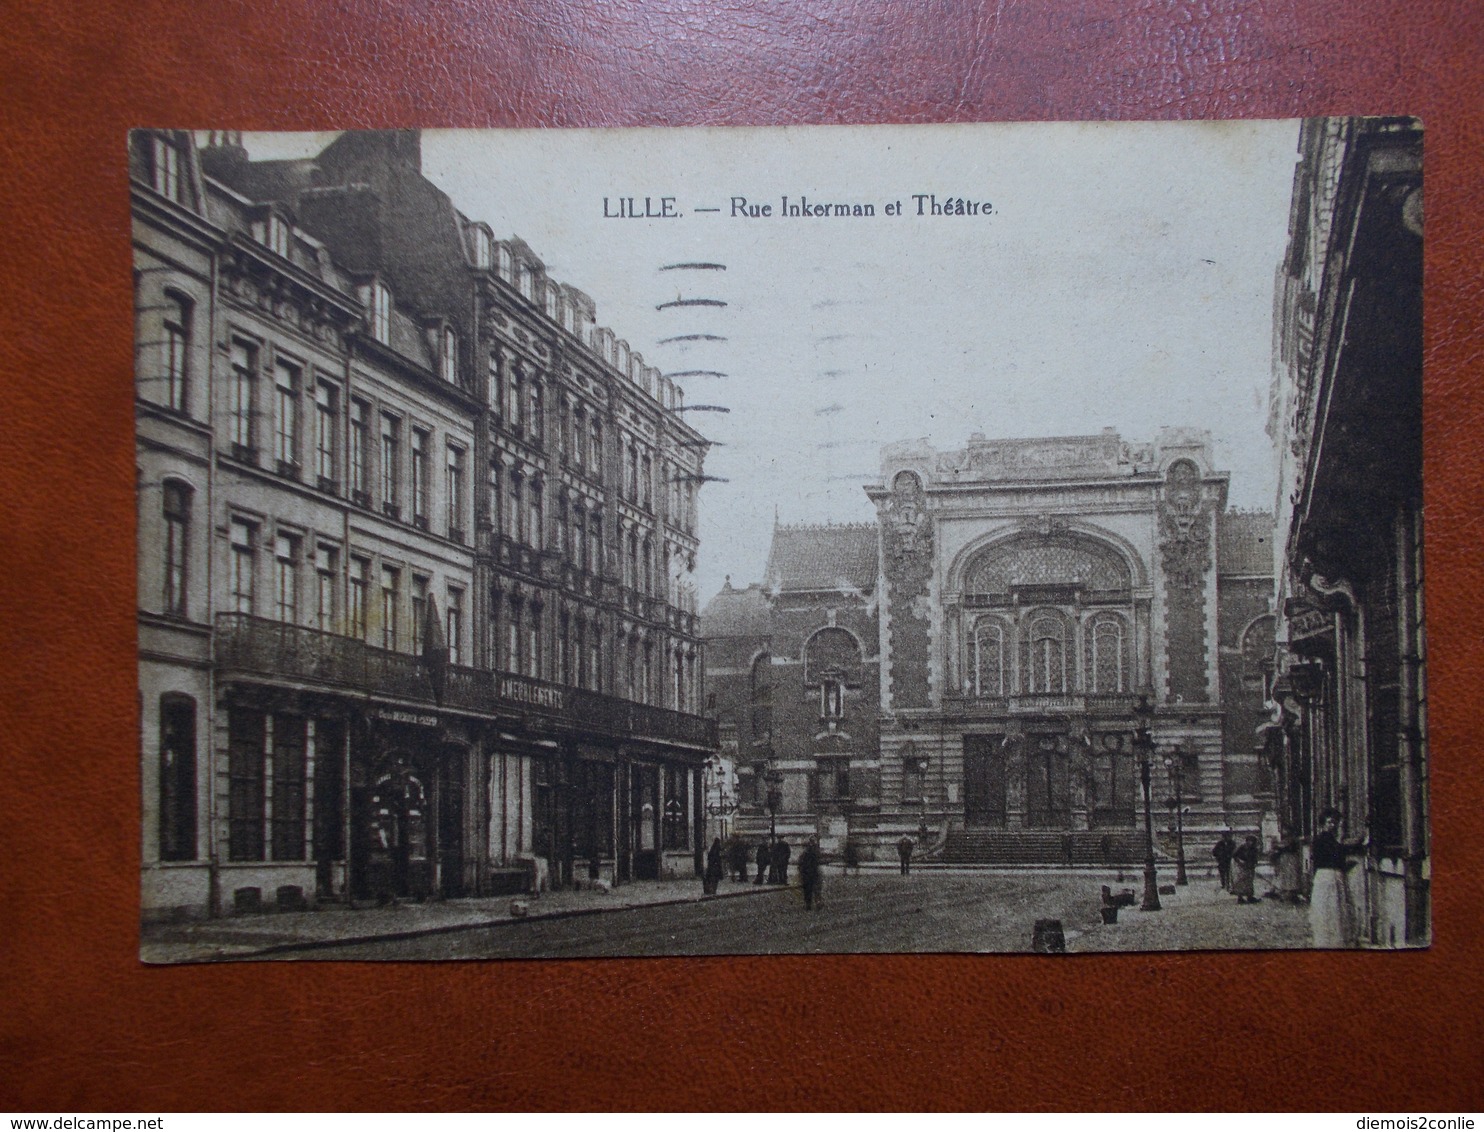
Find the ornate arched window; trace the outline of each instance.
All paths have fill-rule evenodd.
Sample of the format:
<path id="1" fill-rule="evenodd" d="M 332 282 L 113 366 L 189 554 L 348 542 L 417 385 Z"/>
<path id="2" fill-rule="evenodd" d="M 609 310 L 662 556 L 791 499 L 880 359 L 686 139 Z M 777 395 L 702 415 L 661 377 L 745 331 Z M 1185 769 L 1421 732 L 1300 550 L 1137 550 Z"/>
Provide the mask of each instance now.
<path id="1" fill-rule="evenodd" d="M 1010 655 L 1011 635 L 1008 625 L 996 618 L 984 618 L 977 623 L 974 630 L 970 668 L 973 693 L 978 696 L 1003 697 L 1009 692 L 1011 677 Z"/>
<path id="2" fill-rule="evenodd" d="M 1067 624 L 1063 616 L 1053 610 L 1035 612 L 1028 618 L 1022 648 L 1022 670 L 1024 691 L 1034 694 L 1059 694 L 1068 691 L 1068 663 L 1069 646 Z"/>
<path id="3" fill-rule="evenodd" d="M 1100 613 L 1088 623 L 1085 645 L 1086 665 L 1086 690 L 1095 693 L 1115 693 L 1128 691 L 1130 687 L 1127 626 L 1123 617 L 1110 613 Z"/>

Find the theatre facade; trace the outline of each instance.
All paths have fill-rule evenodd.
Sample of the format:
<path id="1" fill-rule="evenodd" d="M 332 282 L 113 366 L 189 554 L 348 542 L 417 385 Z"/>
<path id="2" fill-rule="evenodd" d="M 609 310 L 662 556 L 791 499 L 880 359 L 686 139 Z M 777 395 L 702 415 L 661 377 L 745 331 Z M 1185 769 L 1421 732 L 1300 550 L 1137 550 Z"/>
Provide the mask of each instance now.
<path id="1" fill-rule="evenodd" d="M 1157 828 L 1182 825 L 1199 839 L 1222 828 L 1258 831 L 1266 790 L 1256 753 L 1263 698 L 1262 652 L 1272 641 L 1272 518 L 1266 514 L 1227 511 L 1228 474 L 1214 467 L 1208 432 L 1165 428 L 1151 441 L 1127 442 L 1111 429 L 1092 436 L 1011 440 L 971 438 L 965 449 L 945 452 L 909 442 L 884 451 L 881 483 L 866 489 L 879 510 L 882 554 L 882 828 L 891 833 L 936 830 L 948 859 L 1093 863 L 1137 858 L 1142 850 L 1140 765 L 1133 739 L 1141 705 L 1152 710 L 1151 803 Z"/>
<path id="2" fill-rule="evenodd" d="M 550 278 L 531 248 L 463 215 L 421 172 L 420 136 L 411 130 L 342 135 L 311 159 L 254 162 L 233 135 L 141 130 L 129 140 L 135 260 L 143 914 L 150 918 L 310 906 L 322 901 L 421 899 L 692 873 L 699 863 L 702 771 L 717 731 L 699 712 L 701 658 L 694 584 L 696 508 L 705 440 L 682 421 L 683 392 L 601 325 L 584 293 Z"/>

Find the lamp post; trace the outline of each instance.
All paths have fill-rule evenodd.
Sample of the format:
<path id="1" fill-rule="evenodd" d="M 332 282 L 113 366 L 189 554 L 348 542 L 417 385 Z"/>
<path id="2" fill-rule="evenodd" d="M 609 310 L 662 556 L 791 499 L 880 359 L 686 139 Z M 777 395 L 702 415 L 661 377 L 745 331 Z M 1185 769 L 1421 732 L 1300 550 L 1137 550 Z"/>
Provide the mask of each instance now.
<path id="1" fill-rule="evenodd" d="M 1154 745 L 1150 727 L 1155 710 L 1147 693 L 1141 693 L 1133 709 L 1134 721 L 1133 744 L 1139 760 L 1144 806 L 1145 842 L 1144 888 L 1141 911 L 1161 911 L 1155 865 L 1152 829 L 1151 790 L 1151 763 Z"/>
<path id="2" fill-rule="evenodd" d="M 1184 886 L 1188 884 L 1186 869 L 1186 862 L 1183 839 L 1183 761 L 1181 748 L 1177 745 L 1171 754 L 1166 756 L 1164 761 L 1168 774 L 1173 781 L 1175 790 L 1174 804 L 1176 820 L 1177 865 L 1175 882 L 1177 886 Z"/>
<path id="3" fill-rule="evenodd" d="M 770 816 L 770 842 L 776 842 L 776 814 L 782 803 L 782 797 L 781 788 L 783 780 L 783 774 L 770 766 L 763 776 L 767 789 L 766 800 Z"/>
<path id="4" fill-rule="evenodd" d="M 928 792 L 927 787 L 926 776 L 930 765 L 930 761 L 927 756 L 920 756 L 917 760 L 917 767 L 920 777 L 921 812 L 919 834 L 919 845 L 925 845 L 928 831 L 926 817 Z"/>

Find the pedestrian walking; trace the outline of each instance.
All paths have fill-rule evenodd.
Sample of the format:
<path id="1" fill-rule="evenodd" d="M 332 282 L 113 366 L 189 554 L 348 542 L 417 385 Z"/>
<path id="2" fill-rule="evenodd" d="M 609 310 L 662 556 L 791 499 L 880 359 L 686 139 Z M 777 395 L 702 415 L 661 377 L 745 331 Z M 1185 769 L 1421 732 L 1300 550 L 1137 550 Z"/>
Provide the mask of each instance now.
<path id="1" fill-rule="evenodd" d="M 1238 904 L 1254 904 L 1258 902 L 1254 892 L 1255 870 L 1259 855 L 1258 841 L 1255 835 L 1248 835 L 1240 846 L 1235 849 L 1232 859 L 1233 873 L 1230 890 L 1238 899 Z"/>
<path id="2" fill-rule="evenodd" d="M 909 875 L 911 858 L 915 845 L 910 836 L 904 835 L 897 843 L 897 849 L 899 857 L 901 875 Z"/>
<path id="3" fill-rule="evenodd" d="M 759 885 L 764 884 L 765 875 L 771 867 L 772 851 L 767 841 L 759 843 L 756 855 L 757 874 L 754 884 Z"/>
<path id="4" fill-rule="evenodd" d="M 859 843 L 853 838 L 847 838 L 843 847 L 843 872 L 848 875 L 852 870 L 859 875 L 861 861 Z"/>
<path id="5" fill-rule="evenodd" d="M 1313 946 L 1317 948 L 1352 948 L 1358 945 L 1358 932 L 1354 898 L 1350 886 L 1348 873 L 1354 864 L 1349 855 L 1365 850 L 1364 840 L 1348 844 L 1339 839 L 1339 811 L 1327 808 L 1320 816 L 1320 832 L 1314 837 L 1311 849 L 1313 869 L 1309 914 Z"/>
<path id="6" fill-rule="evenodd" d="M 798 869 L 806 910 L 814 909 L 819 890 L 820 880 L 820 861 L 819 848 L 816 840 L 811 838 L 806 844 L 799 858 Z"/>
<path id="7" fill-rule="evenodd" d="M 774 844 L 772 852 L 770 876 L 770 883 L 780 885 L 786 885 L 788 881 L 788 867 L 791 854 L 791 848 L 785 838 L 779 838 Z"/>
<path id="8" fill-rule="evenodd" d="M 1232 860 L 1237 847 L 1232 831 L 1227 828 L 1212 849 L 1212 855 L 1216 858 L 1221 890 L 1230 891 L 1232 879 Z"/>
<path id="9" fill-rule="evenodd" d="M 705 870 L 703 877 L 703 894 L 712 895 L 716 893 L 723 875 L 722 848 L 719 836 L 713 842 L 707 854 Z"/>

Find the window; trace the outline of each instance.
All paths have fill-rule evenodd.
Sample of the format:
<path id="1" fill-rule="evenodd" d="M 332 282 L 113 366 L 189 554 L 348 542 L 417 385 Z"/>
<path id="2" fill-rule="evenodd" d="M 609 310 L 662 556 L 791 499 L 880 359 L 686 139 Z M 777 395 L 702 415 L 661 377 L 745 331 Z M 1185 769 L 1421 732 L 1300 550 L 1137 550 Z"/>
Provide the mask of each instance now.
<path id="1" fill-rule="evenodd" d="M 572 560 L 579 569 L 586 569 L 587 538 L 584 507 L 579 502 L 573 509 L 573 535 Z"/>
<path id="2" fill-rule="evenodd" d="M 531 438 L 538 443 L 542 441 L 544 433 L 543 410 L 543 396 L 541 382 L 533 377 L 529 384 L 529 409 L 528 424 Z"/>
<path id="3" fill-rule="evenodd" d="M 463 449 L 449 444 L 447 451 L 447 498 L 449 529 L 449 538 L 456 542 L 463 542 L 465 529 L 464 516 L 465 505 L 464 494 L 464 466 L 465 454 Z"/>
<path id="4" fill-rule="evenodd" d="M 395 652 L 398 646 L 398 623 L 400 571 L 390 566 L 382 567 L 381 602 L 382 648 Z"/>
<path id="5" fill-rule="evenodd" d="M 338 552 L 336 548 L 322 543 L 316 549 L 316 599 L 315 622 L 318 629 L 323 632 L 335 632 L 336 601 L 335 597 L 338 568 Z"/>
<path id="6" fill-rule="evenodd" d="M 625 443 L 627 456 L 626 461 L 626 498 L 630 501 L 636 501 L 638 497 L 638 447 L 632 443 Z"/>
<path id="7" fill-rule="evenodd" d="M 315 390 L 315 466 L 319 489 L 329 491 L 336 491 L 336 440 L 338 421 L 338 389 L 330 382 L 318 381 Z"/>
<path id="8" fill-rule="evenodd" d="M 297 578 L 300 541 L 298 536 L 281 533 L 275 539 L 275 562 L 277 614 L 280 621 L 290 624 L 297 623 Z"/>
<path id="9" fill-rule="evenodd" d="M 513 596 L 510 600 L 510 612 L 507 621 L 507 636 L 504 652 L 505 668 L 512 672 L 520 672 L 522 654 L 521 647 L 523 604 L 521 600 Z"/>
<path id="10" fill-rule="evenodd" d="M 564 489 L 558 492 L 554 510 L 554 549 L 564 562 L 571 562 L 571 547 L 569 529 L 569 510 L 568 495 Z"/>
<path id="11" fill-rule="evenodd" d="M 474 267 L 481 269 L 489 269 L 492 261 L 492 239 L 489 231 L 479 226 L 474 226 L 472 230 L 473 255 Z"/>
<path id="12" fill-rule="evenodd" d="M 573 412 L 573 428 L 571 442 L 567 447 L 571 458 L 576 468 L 581 471 L 586 463 L 585 459 L 587 443 L 586 422 L 586 414 L 584 409 L 580 404 Z"/>
<path id="13" fill-rule="evenodd" d="M 1007 626 L 996 621 L 980 621 L 974 631 L 972 666 L 974 695 L 1000 697 L 1005 695 L 1009 678 Z"/>
<path id="14" fill-rule="evenodd" d="M 441 339 L 441 350 L 440 363 L 443 380 L 450 384 L 458 385 L 457 344 L 457 336 L 451 328 L 445 327 L 442 332 Z"/>
<path id="15" fill-rule="evenodd" d="M 239 613 L 250 614 L 254 613 L 254 577 L 257 527 L 253 524 L 243 519 L 232 519 L 230 525 L 230 589 L 233 609 Z"/>
<path id="16" fill-rule="evenodd" d="M 151 140 L 151 167 L 153 188 L 162 195 L 180 203 L 184 203 L 184 187 L 182 173 L 182 157 L 178 146 L 172 141 L 160 136 L 154 136 Z"/>
<path id="17" fill-rule="evenodd" d="M 274 365 L 275 399 L 275 437 L 274 452 L 278 473 L 283 474 L 296 474 L 299 464 L 298 454 L 299 410 L 298 396 L 300 376 L 299 367 L 285 359 L 276 359 Z"/>
<path id="18" fill-rule="evenodd" d="M 664 766 L 664 776 L 663 845 L 665 850 L 683 850 L 689 847 L 689 822 L 688 773 L 684 767 Z"/>
<path id="19" fill-rule="evenodd" d="M 519 432 L 521 426 L 522 404 L 522 376 L 519 366 L 510 369 L 506 385 L 506 427 L 513 432 Z"/>
<path id="20" fill-rule="evenodd" d="M 487 377 L 488 387 L 486 392 L 489 405 L 497 414 L 500 412 L 502 403 L 501 397 L 502 393 L 500 378 L 500 362 L 498 353 L 492 352 L 489 356 L 487 364 Z"/>
<path id="21" fill-rule="evenodd" d="M 232 375 L 232 421 L 231 436 L 235 455 L 244 459 L 255 459 L 255 433 L 253 413 L 257 364 L 257 347 L 251 343 L 233 339 L 230 352 Z"/>
<path id="22" fill-rule="evenodd" d="M 306 778 L 306 722 L 302 717 L 278 715 L 273 718 L 272 833 L 272 860 L 303 860 L 305 856 Z"/>
<path id="23" fill-rule="evenodd" d="M 752 665 L 750 680 L 751 724 L 752 736 L 755 741 L 768 740 L 771 735 L 772 677 L 770 656 L 765 653 L 757 658 Z"/>
<path id="24" fill-rule="evenodd" d="M 638 588 L 647 595 L 651 595 L 655 592 L 654 577 L 654 560 L 652 542 L 647 536 L 642 543 L 642 567 L 641 580 Z"/>
<path id="25" fill-rule="evenodd" d="M 532 478 L 528 494 L 529 508 L 528 523 L 526 535 L 528 545 L 538 550 L 543 548 L 544 542 L 542 486 L 541 480 Z"/>
<path id="26" fill-rule="evenodd" d="M 363 641 L 367 634 L 367 589 L 370 564 L 368 560 L 360 557 L 352 557 L 349 562 L 348 603 L 348 618 L 351 635 Z"/>
<path id="27" fill-rule="evenodd" d="M 163 320 L 166 405 L 173 411 L 183 413 L 187 411 L 188 361 L 189 356 L 192 304 L 184 297 L 167 293 Z"/>
<path id="28" fill-rule="evenodd" d="M 426 430 L 415 428 L 411 432 L 411 476 L 413 523 L 426 530 L 428 526 L 429 498 L 429 434 Z"/>
<path id="29" fill-rule="evenodd" d="M 449 664 L 464 664 L 462 641 L 463 633 L 463 590 L 449 585 L 447 593 L 446 624 L 446 637 Z"/>
<path id="30" fill-rule="evenodd" d="M 183 617 L 188 613 L 187 583 L 188 541 L 190 512 L 192 493 L 188 486 L 177 481 L 166 481 L 163 487 L 163 516 L 165 529 L 163 611 L 169 615 Z"/>
<path id="31" fill-rule="evenodd" d="M 676 711 L 686 711 L 685 694 L 685 660 L 683 651 L 677 647 L 674 654 L 674 666 L 673 670 L 674 692 L 673 706 Z"/>
<path id="32" fill-rule="evenodd" d="M 601 625 L 595 620 L 592 625 L 589 642 L 590 676 L 590 686 L 593 690 L 602 691 L 602 632 Z"/>
<path id="33" fill-rule="evenodd" d="M 818 761 L 813 780 L 815 799 L 821 801 L 834 801 L 850 798 L 850 765 L 848 759 L 822 759 Z"/>
<path id="34" fill-rule="evenodd" d="M 228 710 L 228 765 L 229 795 L 228 799 L 229 859 L 235 861 L 263 860 L 264 856 L 264 822 L 265 718 L 261 712 L 235 707 Z"/>
<path id="35" fill-rule="evenodd" d="M 1046 613 L 1033 618 L 1029 626 L 1028 639 L 1025 644 L 1025 686 L 1028 693 L 1054 694 L 1066 692 L 1066 665 L 1065 628 L 1060 618 L 1054 614 Z"/>
<path id="36" fill-rule="evenodd" d="M 632 589 L 638 589 L 638 542 L 637 533 L 632 527 L 628 533 L 627 547 L 628 551 L 625 566 L 625 575 L 622 581 L 626 587 Z"/>
<path id="37" fill-rule="evenodd" d="M 575 624 L 573 634 L 573 660 L 572 664 L 575 684 L 580 687 L 588 687 L 587 672 L 588 659 L 587 652 L 586 620 L 579 612 L 575 619 Z"/>
<path id="38" fill-rule="evenodd" d="M 594 413 L 591 424 L 591 447 L 589 464 L 592 476 L 599 478 L 602 474 L 602 451 L 603 447 L 601 423 Z"/>
<path id="39" fill-rule="evenodd" d="M 641 468 L 641 496 L 640 500 L 642 507 L 646 510 L 653 510 L 652 488 L 653 480 L 653 462 L 651 457 L 647 454 L 642 457 Z"/>
<path id="40" fill-rule="evenodd" d="M 362 401 L 352 400 L 350 407 L 349 466 L 350 484 L 354 500 L 364 506 L 370 503 L 369 491 L 368 453 L 369 447 L 369 407 Z"/>
<path id="41" fill-rule="evenodd" d="M 270 213 L 267 219 L 265 234 L 265 242 L 272 251 L 285 258 L 289 256 L 289 243 L 290 231 L 289 226 L 282 217 L 275 213 Z"/>
<path id="42" fill-rule="evenodd" d="M 530 604 L 526 638 L 526 674 L 534 678 L 540 678 L 542 674 L 542 652 L 541 623 L 542 606 L 534 602 Z"/>
<path id="43" fill-rule="evenodd" d="M 593 574 L 601 574 L 603 570 L 603 525 L 601 512 L 596 510 L 592 513 L 589 528 L 588 544 L 590 556 L 590 564 L 589 568 Z"/>
<path id="44" fill-rule="evenodd" d="M 391 300 L 390 290 L 382 283 L 378 282 L 371 287 L 371 332 L 374 339 L 383 344 L 390 344 Z"/>
<path id="45" fill-rule="evenodd" d="M 383 414 L 381 421 L 381 497 L 383 513 L 392 518 L 400 518 L 400 513 L 397 501 L 399 474 L 400 440 L 400 419 L 389 414 Z"/>
<path id="46" fill-rule="evenodd" d="M 1093 624 L 1091 632 L 1091 647 L 1089 691 L 1096 693 L 1115 693 L 1127 690 L 1125 678 L 1123 621 L 1119 618 L 1104 615 Z"/>
<path id="47" fill-rule="evenodd" d="M 903 770 L 902 801 L 914 801 L 922 799 L 924 795 L 925 773 L 924 765 L 915 755 L 905 759 L 903 763 Z"/>
<path id="48" fill-rule="evenodd" d="M 500 468 L 498 461 L 491 461 L 488 472 L 489 518 L 493 527 L 497 532 L 502 530 L 501 521 Z"/>
<path id="49" fill-rule="evenodd" d="M 192 697 L 168 692 L 160 700 L 159 789 L 159 859 L 166 861 L 194 860 L 196 856 L 196 705 Z"/>
<path id="50" fill-rule="evenodd" d="M 414 573 L 411 580 L 410 600 L 411 612 L 410 634 L 411 638 L 411 651 L 416 655 L 421 655 L 425 647 L 425 625 L 427 614 L 427 605 L 428 577 Z"/>
<path id="51" fill-rule="evenodd" d="M 840 678 L 833 676 L 827 676 L 821 683 L 821 714 L 825 719 L 837 720 L 843 717 L 844 693 L 844 684 Z"/>
<path id="52" fill-rule="evenodd" d="M 643 664 L 641 676 L 642 682 L 642 688 L 640 694 L 637 698 L 647 703 L 652 702 L 654 689 L 653 643 L 645 640 L 643 647 L 642 660 Z"/>
<path id="53" fill-rule="evenodd" d="M 523 490 L 524 480 L 520 472 L 512 470 L 509 475 L 509 498 L 505 516 L 507 529 L 505 535 L 513 541 L 521 541 L 521 523 L 524 512 Z"/>
<path id="54" fill-rule="evenodd" d="M 565 609 L 559 615 L 555 640 L 554 677 L 562 683 L 572 684 L 571 661 L 571 616 Z"/>

